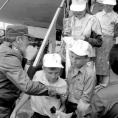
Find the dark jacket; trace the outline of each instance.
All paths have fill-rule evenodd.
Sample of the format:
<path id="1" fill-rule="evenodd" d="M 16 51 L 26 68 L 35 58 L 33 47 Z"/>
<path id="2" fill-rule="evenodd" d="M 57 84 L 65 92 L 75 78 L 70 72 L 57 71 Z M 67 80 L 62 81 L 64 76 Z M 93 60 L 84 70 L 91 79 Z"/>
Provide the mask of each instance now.
<path id="1" fill-rule="evenodd" d="M 9 108 L 13 108 L 12 107 L 15 101 L 19 96 L 20 95 L 20 91 L 24 92 L 31 95 L 39 95 L 48 89 L 42 84 L 38 82 L 32 82 L 29 78 L 26 72 L 23 70 L 22 65 L 22 56 L 19 50 L 15 50 L 3 44 L 1 45 L 0 46 L 0 117 L 1 115 L 1 107 Z"/>

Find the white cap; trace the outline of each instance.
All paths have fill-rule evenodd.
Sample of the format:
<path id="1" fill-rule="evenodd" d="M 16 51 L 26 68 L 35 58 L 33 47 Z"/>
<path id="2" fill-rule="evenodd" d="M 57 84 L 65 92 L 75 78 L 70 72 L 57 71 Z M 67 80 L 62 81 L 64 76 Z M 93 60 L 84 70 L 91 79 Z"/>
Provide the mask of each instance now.
<path id="1" fill-rule="evenodd" d="M 86 6 L 87 0 L 72 0 L 72 4 L 70 6 L 70 10 L 73 11 L 81 11 L 85 10 Z"/>
<path id="2" fill-rule="evenodd" d="M 116 0 L 103 0 L 103 4 L 110 5 L 116 5 Z"/>
<path id="3" fill-rule="evenodd" d="M 82 40 L 79 40 L 75 41 L 76 42 L 72 45 L 73 46 L 68 49 L 77 55 L 80 56 L 84 56 L 88 55 L 86 56 L 91 57 L 92 53 L 92 46 L 87 42 Z"/>
<path id="4" fill-rule="evenodd" d="M 59 68 L 63 68 L 63 65 L 61 63 L 61 56 L 59 54 L 55 53 L 51 54 L 45 54 L 43 60 L 43 66 L 46 67 L 54 67 L 57 68 L 55 67 Z"/>
<path id="5" fill-rule="evenodd" d="M 103 0 L 96 0 L 96 2 L 101 3 L 103 3 Z"/>

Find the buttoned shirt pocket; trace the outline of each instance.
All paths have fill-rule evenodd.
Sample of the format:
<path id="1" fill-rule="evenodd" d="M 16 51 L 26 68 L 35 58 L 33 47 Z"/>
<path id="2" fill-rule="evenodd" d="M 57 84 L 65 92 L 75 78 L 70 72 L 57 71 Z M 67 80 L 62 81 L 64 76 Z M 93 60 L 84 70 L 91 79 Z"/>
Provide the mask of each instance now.
<path id="1" fill-rule="evenodd" d="M 83 81 L 80 79 L 79 79 L 75 82 L 74 87 L 74 95 L 75 99 L 80 100 L 81 97 L 83 93 L 84 85 Z"/>

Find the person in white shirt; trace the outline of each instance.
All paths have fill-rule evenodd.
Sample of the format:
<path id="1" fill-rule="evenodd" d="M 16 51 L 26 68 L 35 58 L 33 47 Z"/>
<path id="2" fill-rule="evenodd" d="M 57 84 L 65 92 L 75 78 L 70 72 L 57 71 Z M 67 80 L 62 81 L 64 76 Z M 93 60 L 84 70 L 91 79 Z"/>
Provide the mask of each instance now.
<path id="1" fill-rule="evenodd" d="M 69 39 L 68 37 L 72 37 L 75 40 L 84 40 L 91 44 L 92 46 L 92 50 L 91 59 L 94 67 L 94 63 L 93 63 L 96 56 L 95 50 L 96 47 L 100 47 L 102 44 L 102 34 L 100 24 L 98 20 L 95 16 L 91 14 L 87 11 L 87 7 L 88 1 L 86 0 L 72 0 L 72 4 L 70 6 L 70 10 L 72 13 L 72 15 L 65 19 L 64 20 L 64 31 L 63 36 L 64 34 L 63 40 L 66 37 Z M 63 48 L 61 49 L 66 49 L 66 62 L 68 66 L 67 67 L 67 71 L 69 67 L 70 69 L 70 61 L 67 59 L 68 55 L 68 49 L 66 45 L 65 48 L 63 44 L 62 43 L 63 47 L 62 45 Z M 64 51 L 62 50 L 62 55 L 64 55 Z"/>
<path id="2" fill-rule="evenodd" d="M 100 81 L 101 79 L 102 81 L 102 85 L 107 86 L 109 82 L 110 71 L 109 71 L 110 69 L 108 59 L 108 55 L 111 48 L 115 42 L 116 40 L 117 42 L 118 36 L 118 14 L 113 11 L 114 4 L 115 6 L 116 4 L 116 0 L 103 0 L 104 7 L 103 11 L 99 12 L 95 15 L 98 19 L 101 25 L 103 38 L 103 42 L 102 47 L 98 48 L 97 50 L 96 67 L 96 73 L 98 76 Z"/>
<path id="3" fill-rule="evenodd" d="M 32 118 L 48 118 L 53 117 L 53 115 L 55 112 L 63 109 L 63 103 L 66 98 L 67 86 L 67 84 L 65 80 L 59 77 L 61 69 L 64 66 L 61 63 L 61 59 L 60 55 L 56 53 L 51 53 L 53 54 L 45 54 L 43 58 L 43 70 L 39 71 L 36 72 L 33 78 L 33 81 L 39 81 L 45 85 L 49 86 L 53 88 L 54 88 L 54 92 L 48 92 L 44 94 L 46 95 L 38 96 L 31 96 L 31 107 L 34 112 L 34 115 L 33 113 Z M 16 115 L 19 110 L 26 102 L 30 96 L 29 96 L 25 94 L 24 95 L 16 106 L 10 118 L 15 118 Z"/>

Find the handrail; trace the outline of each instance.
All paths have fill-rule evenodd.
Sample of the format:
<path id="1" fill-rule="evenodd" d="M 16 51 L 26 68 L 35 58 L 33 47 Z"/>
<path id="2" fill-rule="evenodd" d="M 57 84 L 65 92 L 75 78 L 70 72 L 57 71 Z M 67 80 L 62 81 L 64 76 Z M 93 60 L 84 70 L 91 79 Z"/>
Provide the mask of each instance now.
<path id="1" fill-rule="evenodd" d="M 54 26 L 58 16 L 59 16 L 59 14 L 61 10 L 61 8 L 63 8 L 65 1 L 66 0 L 62 0 L 61 4 L 60 5 L 57 9 L 55 14 L 50 25 L 48 30 L 43 41 L 41 46 L 38 52 L 34 62 L 33 65 L 33 67 L 37 66 L 37 64 L 38 64 L 40 60 L 45 47 L 48 41 L 49 37 L 50 34 L 53 27 Z"/>

